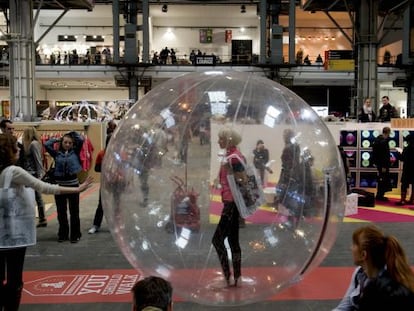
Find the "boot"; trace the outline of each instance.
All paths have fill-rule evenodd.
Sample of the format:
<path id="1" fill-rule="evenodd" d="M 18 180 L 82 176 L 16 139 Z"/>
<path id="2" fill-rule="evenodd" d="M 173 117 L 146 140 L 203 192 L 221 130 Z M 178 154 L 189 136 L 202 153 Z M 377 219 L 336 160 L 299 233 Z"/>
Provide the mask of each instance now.
<path id="1" fill-rule="evenodd" d="M 410 198 L 408 203 L 409 205 L 413 205 L 414 203 L 414 190 L 412 187 L 411 192 Z"/>
<path id="2" fill-rule="evenodd" d="M 3 284 L 0 284 L 0 311 L 3 311 L 4 304 L 6 295 L 5 290 L 5 288 Z"/>
<path id="3" fill-rule="evenodd" d="M 246 226 L 245 219 L 240 216 L 239 217 L 239 228 L 245 228 Z"/>
<path id="4" fill-rule="evenodd" d="M 4 311 L 18 311 L 21 299 L 23 285 L 17 288 L 10 288 L 6 286 L 5 288 L 6 292 L 6 296 L 4 302 Z"/>
<path id="5" fill-rule="evenodd" d="M 37 228 L 46 227 L 47 227 L 47 219 L 39 219 L 39 221 L 37 225 L 36 226 Z"/>
<path id="6" fill-rule="evenodd" d="M 407 204 L 406 199 L 407 191 L 405 190 L 401 190 L 401 197 L 400 201 L 395 204 L 401 206 L 402 206 Z"/>

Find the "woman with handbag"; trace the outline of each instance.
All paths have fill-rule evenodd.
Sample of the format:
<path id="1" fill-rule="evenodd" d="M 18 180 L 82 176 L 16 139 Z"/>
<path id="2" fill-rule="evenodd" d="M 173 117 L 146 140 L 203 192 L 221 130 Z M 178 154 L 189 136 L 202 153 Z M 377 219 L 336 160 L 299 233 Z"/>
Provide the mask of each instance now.
<path id="1" fill-rule="evenodd" d="M 73 131 L 65 134 L 60 141 L 54 137 L 45 142 L 45 146 L 46 150 L 54 160 L 55 164 L 54 176 L 57 184 L 67 187 L 79 187 L 79 180 L 77 174 L 81 172 L 82 168 L 79 155 L 83 143 L 83 139 L 79 133 Z M 58 242 L 63 242 L 68 240 L 72 243 L 76 243 L 81 239 L 79 208 L 79 193 L 72 193 L 70 194 L 61 194 L 55 195 L 59 227 L 58 232 Z M 70 217 L 70 224 L 69 224 L 67 212 L 69 207 Z M 55 143 L 59 143 L 58 151 L 54 147 Z"/>
<path id="2" fill-rule="evenodd" d="M 10 180 L 10 189 L 14 190 L 17 195 L 27 187 L 32 188 L 40 193 L 53 194 L 61 194 L 65 193 L 72 194 L 81 192 L 87 189 L 92 182 L 92 178 L 88 177 L 85 182 L 76 187 L 64 187 L 57 185 L 48 184 L 33 176 L 22 168 L 15 165 L 19 157 L 19 149 L 16 138 L 9 134 L 0 134 L 0 185 L 2 189 L 0 201 L 0 225 L 1 237 L 9 237 L 13 235 L 13 227 L 5 226 L 7 211 L 13 203 L 3 196 L 6 186 L 6 180 Z M 23 286 L 23 279 L 22 275 L 27 244 L 19 245 L 18 239 L 12 245 L 0 238 L 0 310 L 18 310 L 20 304 L 21 294 Z M 33 237 L 36 229 L 34 220 L 32 228 L 23 228 L 24 230 L 33 232 Z M 35 202 L 29 202 L 25 205 L 32 207 Z M 13 216 L 18 220 L 19 215 Z M 14 221 L 15 225 L 20 221 Z M 11 232 L 4 232 L 9 230 Z"/>
<path id="3" fill-rule="evenodd" d="M 232 194 L 230 186 L 227 177 L 230 171 L 236 173 L 244 170 L 244 165 L 237 159 L 243 159 L 243 156 L 236 146 L 243 140 L 238 133 L 231 129 L 222 129 L 218 135 L 218 143 L 221 149 L 225 149 L 226 154 L 220 167 L 219 174 L 219 180 L 223 205 L 223 209 L 220 219 L 213 237 L 212 242 L 217 252 L 226 282 L 229 287 L 230 283 L 230 271 L 229 260 L 224 242 L 227 237 L 230 247 L 232 256 L 234 283 L 236 287 L 241 276 L 241 250 L 239 240 L 239 221 L 240 215 Z"/>
<path id="4" fill-rule="evenodd" d="M 42 178 L 45 172 L 44 171 L 42 160 L 42 145 L 39 137 L 35 128 L 34 127 L 30 127 L 24 129 L 22 141 L 23 148 L 22 152 L 23 154 L 22 158 L 23 160 L 22 167 L 27 171 L 33 176 L 37 178 Z M 38 212 L 38 222 L 37 227 L 47 227 L 47 220 L 45 216 L 45 208 L 43 199 L 41 193 L 35 190 L 35 196 Z"/>

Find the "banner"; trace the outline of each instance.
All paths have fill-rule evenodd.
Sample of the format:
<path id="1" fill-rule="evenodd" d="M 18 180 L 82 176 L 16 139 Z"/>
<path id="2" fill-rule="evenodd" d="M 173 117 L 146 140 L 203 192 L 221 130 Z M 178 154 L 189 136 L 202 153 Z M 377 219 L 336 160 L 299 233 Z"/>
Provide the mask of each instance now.
<path id="1" fill-rule="evenodd" d="M 208 28 L 206 29 L 200 29 L 199 32 L 199 37 L 200 43 L 212 43 L 213 41 L 213 34 L 212 29 Z"/>

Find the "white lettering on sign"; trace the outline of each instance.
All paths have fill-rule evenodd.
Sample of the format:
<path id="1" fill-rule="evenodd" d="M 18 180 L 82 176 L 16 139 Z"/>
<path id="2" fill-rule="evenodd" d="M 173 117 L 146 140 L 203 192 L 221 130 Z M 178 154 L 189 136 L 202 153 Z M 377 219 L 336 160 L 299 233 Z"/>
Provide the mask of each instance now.
<path id="1" fill-rule="evenodd" d="M 197 64 L 202 65 L 212 65 L 214 64 L 214 60 L 213 57 L 206 57 L 202 58 L 197 58 L 196 61 L 197 59 Z"/>
<path id="2" fill-rule="evenodd" d="M 124 296 L 130 295 L 130 291 L 141 275 L 140 273 L 133 273 L 136 271 L 131 271 L 132 274 L 124 274 L 118 270 L 114 273 L 104 273 L 100 274 L 94 271 L 90 274 L 70 274 L 66 275 L 62 274 L 56 275 L 46 275 L 30 281 L 25 281 L 25 292 L 30 294 L 30 297 L 46 297 L 50 296 L 57 297 L 62 297 L 77 296 L 87 301 L 94 298 L 99 299 L 98 297 L 106 296 L 106 300 L 111 298 L 107 296 Z"/>
<path id="3" fill-rule="evenodd" d="M 107 275 L 91 275 L 79 290 L 76 295 L 86 295 L 90 294 L 107 295 L 118 295 L 129 294 L 132 288 L 140 276 L 136 275 L 129 275 L 115 274 L 110 277 Z"/>
<path id="4" fill-rule="evenodd" d="M 138 279 L 138 275 L 125 275 L 118 289 L 115 294 L 119 295 L 120 294 L 125 294 L 129 293 L 134 285 Z"/>
<path id="5" fill-rule="evenodd" d="M 103 289 L 102 295 L 112 295 L 115 291 L 119 283 L 123 276 L 119 274 L 117 274 L 112 276 L 104 290 Z"/>

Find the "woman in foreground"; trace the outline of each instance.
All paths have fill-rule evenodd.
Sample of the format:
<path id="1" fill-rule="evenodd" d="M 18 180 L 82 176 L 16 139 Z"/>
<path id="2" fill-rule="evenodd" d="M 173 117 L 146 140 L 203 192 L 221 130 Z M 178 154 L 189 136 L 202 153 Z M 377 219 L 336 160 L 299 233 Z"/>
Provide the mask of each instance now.
<path id="1" fill-rule="evenodd" d="M 414 274 L 409 265 L 405 252 L 397 239 L 393 236 L 387 236 L 375 226 L 369 225 L 359 228 L 353 232 L 353 236 L 352 253 L 354 262 L 358 267 L 353 274 L 350 285 L 344 297 L 339 304 L 333 311 L 349 311 L 353 310 L 364 311 L 370 311 L 395 310 L 402 311 L 414 310 Z"/>
<path id="2" fill-rule="evenodd" d="M 18 190 L 24 187 L 29 187 L 41 193 L 51 194 L 78 193 L 86 190 L 92 182 L 91 176 L 83 183 L 77 187 L 64 187 L 57 185 L 48 184 L 33 176 L 22 168 L 15 165 L 19 156 L 19 150 L 16 138 L 9 134 L 0 134 L 0 187 L 4 189 L 6 175 L 11 175 L 11 182 L 10 187 Z M 22 277 L 25 255 L 27 246 L 16 244 L 11 246 L 0 239 L 0 310 L 14 311 L 19 309 L 21 294 L 23 287 L 23 281 Z M 6 204 L 8 200 L 1 200 L 0 205 L 1 215 L 7 215 L 7 209 L 10 207 Z M 0 217 L 0 228 L 3 230 L 12 230 L 3 224 L 6 218 Z M 13 236 L 12 232 L 5 232 L 4 236 Z M 36 231 L 35 226 L 32 228 L 26 228 L 26 230 L 31 230 Z"/>

